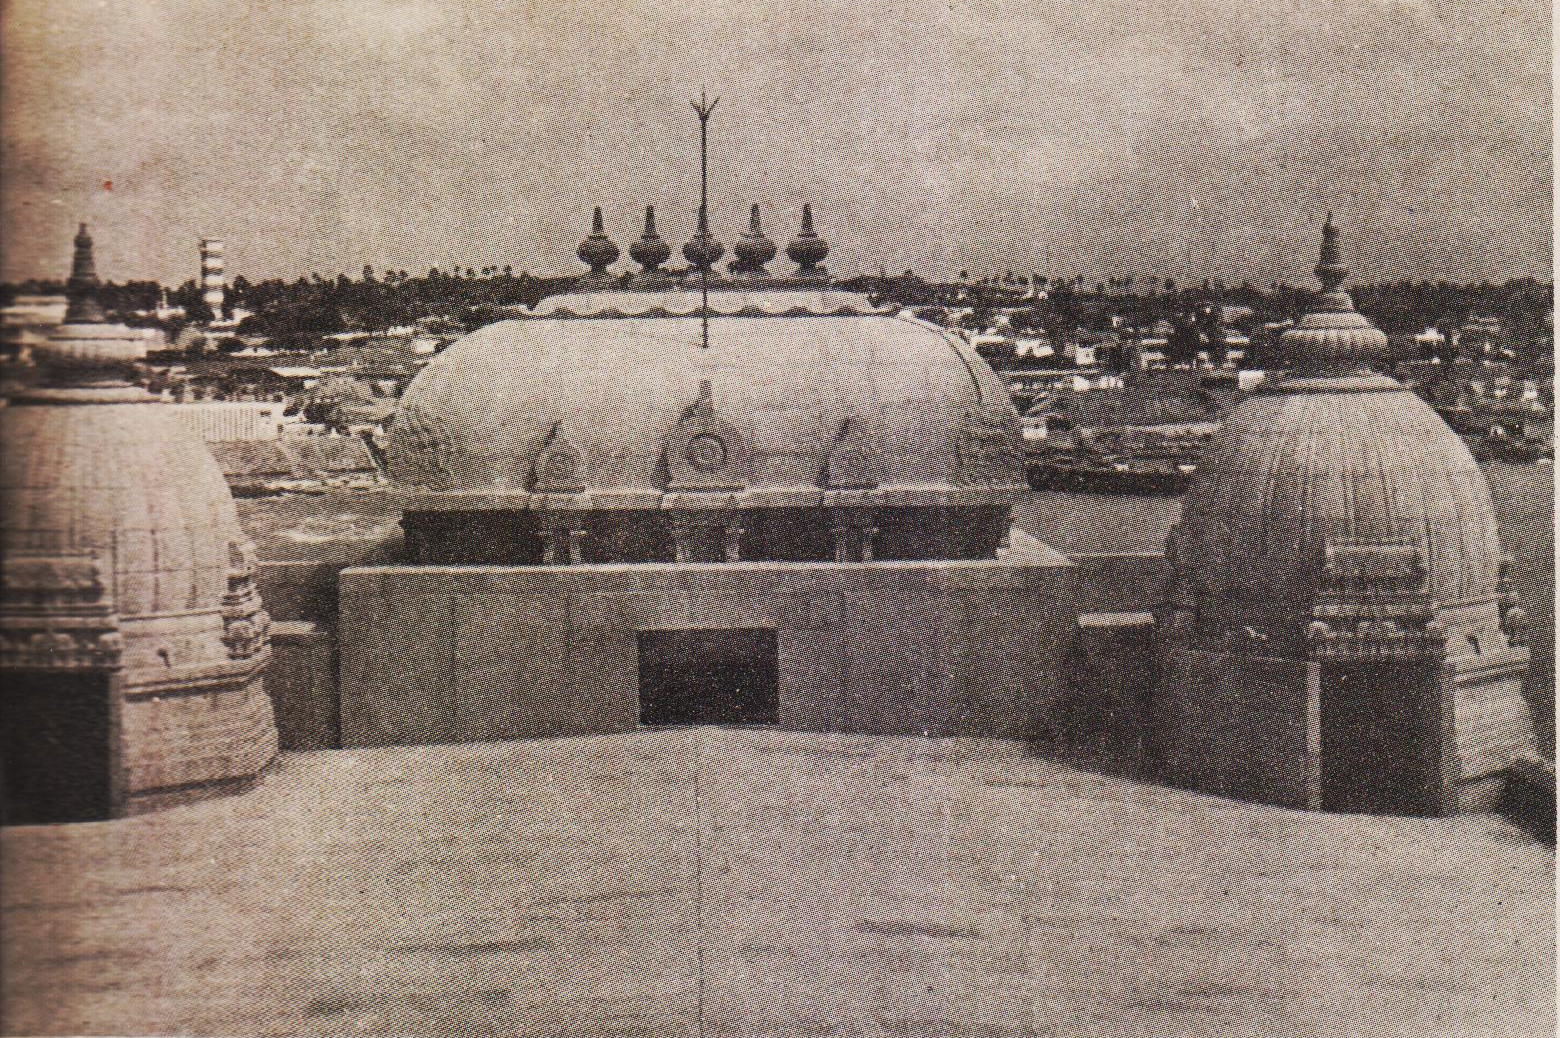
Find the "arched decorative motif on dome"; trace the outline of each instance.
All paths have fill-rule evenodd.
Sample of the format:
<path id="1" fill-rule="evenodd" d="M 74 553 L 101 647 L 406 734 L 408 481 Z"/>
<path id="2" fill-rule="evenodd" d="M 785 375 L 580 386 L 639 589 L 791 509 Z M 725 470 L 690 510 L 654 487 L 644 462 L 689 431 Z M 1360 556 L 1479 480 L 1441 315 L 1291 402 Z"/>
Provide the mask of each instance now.
<path id="1" fill-rule="evenodd" d="M 828 454 L 820 475 L 820 484 L 827 489 L 875 489 L 881 483 L 881 458 L 874 438 L 866 433 L 858 419 L 851 417 L 842 422 L 830 445 Z"/>
<path id="2" fill-rule="evenodd" d="M 584 493 L 587 483 L 586 463 L 582 452 L 563 431 L 562 422 L 555 422 L 532 464 L 531 490 L 539 494 L 574 495 Z"/>
<path id="3" fill-rule="evenodd" d="M 1322 574 L 1319 592 L 1322 596 L 1355 599 L 1427 594 L 1429 590 L 1423 545 L 1411 538 L 1364 539 L 1360 538 L 1328 538 L 1323 545 Z"/>
<path id="4" fill-rule="evenodd" d="M 958 482 L 962 485 L 994 485 L 1017 484 L 1024 482 L 1024 459 L 1018 418 L 1013 408 L 990 404 L 983 404 L 968 409 L 957 431 L 955 445 Z"/>
<path id="5" fill-rule="evenodd" d="M 698 492 L 732 491 L 745 489 L 750 481 L 751 451 L 747 440 L 738 429 L 716 411 L 710 381 L 702 380 L 698 399 L 686 409 L 676 425 L 667 435 L 664 446 L 668 490 Z"/>

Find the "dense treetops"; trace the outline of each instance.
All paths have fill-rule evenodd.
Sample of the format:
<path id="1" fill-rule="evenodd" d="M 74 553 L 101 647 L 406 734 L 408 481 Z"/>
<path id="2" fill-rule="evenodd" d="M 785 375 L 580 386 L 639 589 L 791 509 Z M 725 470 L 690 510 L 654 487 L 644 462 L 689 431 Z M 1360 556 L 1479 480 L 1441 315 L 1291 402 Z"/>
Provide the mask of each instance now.
<path id="1" fill-rule="evenodd" d="M 505 267 L 433 269 L 419 275 L 364 266 L 359 277 L 311 275 L 290 281 L 275 278 L 253 283 L 241 275 L 232 279 L 226 295 L 227 317 L 236 309 L 249 312 L 235 332 L 301 342 L 346 331 L 381 331 L 430 318 L 452 318 L 457 325 L 473 328 L 491 319 L 494 307 L 531 304 L 574 285 L 576 278 L 540 278 Z M 1013 274 L 947 283 L 930 282 L 908 271 L 900 275 L 856 278 L 838 285 L 904 306 L 976 308 L 975 318 L 1018 307 L 1010 320 L 1015 331 L 1047 331 L 1064 335 L 1080 327 L 1095 327 L 1112 315 L 1139 326 L 1169 320 L 1185 338 L 1199 311 L 1219 307 L 1250 308 L 1249 325 L 1286 320 L 1301 312 L 1312 290 L 1280 283 L 1230 286 L 1213 280 L 1186 286 L 1166 277 L 1046 278 L 1034 282 L 1045 298 L 1030 298 L 1030 282 Z M 1505 339 L 1515 344 L 1548 339 L 1554 286 L 1522 277 L 1501 284 L 1406 281 L 1360 285 L 1352 290 L 1359 309 L 1391 336 L 1408 336 L 1434 324 L 1448 330 L 1480 316 L 1500 321 Z M 183 322 L 153 318 L 163 287 L 149 280 L 103 285 L 100 296 L 106 309 L 132 324 L 159 323 L 175 332 L 182 323 L 204 324 L 214 318 L 203 302 L 200 284 L 193 279 L 167 292 L 167 304 L 185 310 Z M 0 285 L 0 301 L 8 305 L 19 294 L 63 294 L 61 280 Z"/>

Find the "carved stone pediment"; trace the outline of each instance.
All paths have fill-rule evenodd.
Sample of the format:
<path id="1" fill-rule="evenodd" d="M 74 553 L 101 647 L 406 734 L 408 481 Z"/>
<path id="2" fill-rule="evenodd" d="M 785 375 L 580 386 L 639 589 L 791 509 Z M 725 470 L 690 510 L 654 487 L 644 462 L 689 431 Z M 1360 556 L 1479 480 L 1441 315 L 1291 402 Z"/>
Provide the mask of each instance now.
<path id="1" fill-rule="evenodd" d="M 0 667 L 48 669 L 110 669 L 119 667 L 123 641 L 99 559 L 89 554 L 15 553 L 0 563 Z"/>
<path id="2" fill-rule="evenodd" d="M 105 589 L 98 560 L 89 555 L 38 555 L 17 553 L 6 558 L 0 571 L 0 593 L 5 608 L 28 607 L 44 608 L 74 606 L 90 606 L 103 598 Z"/>
<path id="3" fill-rule="evenodd" d="M 701 381 L 699 398 L 684 411 L 676 426 L 666 436 L 664 447 L 668 491 L 729 491 L 746 489 L 751 477 L 751 449 L 747 440 L 736 427 L 715 410 L 710 381 Z"/>
<path id="4" fill-rule="evenodd" d="M 957 479 L 961 485 L 1007 485 L 1024 482 L 1024 459 L 1018 419 L 1011 409 L 989 405 L 969 409 L 961 423 L 956 436 Z"/>
<path id="5" fill-rule="evenodd" d="M 1385 596 L 1413 596 L 1428 593 L 1428 577 L 1422 545 L 1406 537 L 1376 540 L 1354 539 L 1329 539 L 1324 546 L 1320 591 L 1325 598 L 1338 599 L 1371 598 Z"/>
<path id="6" fill-rule="evenodd" d="M 877 443 L 863 431 L 861 423 L 852 417 L 843 421 L 832 442 L 821 475 L 821 485 L 827 489 L 874 489 L 881 483 L 881 462 Z"/>
<path id="7" fill-rule="evenodd" d="M 538 494 L 572 495 L 585 493 L 587 476 L 584 454 L 568 437 L 563 430 L 562 422 L 555 423 L 532 463 L 531 491 Z"/>

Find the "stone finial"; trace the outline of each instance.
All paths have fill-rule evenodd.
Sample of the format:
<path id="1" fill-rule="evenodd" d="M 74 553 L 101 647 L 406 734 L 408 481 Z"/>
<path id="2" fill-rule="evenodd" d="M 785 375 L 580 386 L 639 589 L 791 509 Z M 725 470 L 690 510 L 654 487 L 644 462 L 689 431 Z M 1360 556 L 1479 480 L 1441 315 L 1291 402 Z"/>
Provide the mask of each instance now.
<path id="1" fill-rule="evenodd" d="M 619 247 L 604 233 L 604 222 L 602 209 L 598 206 L 594 210 L 591 234 L 579 246 L 577 254 L 581 260 L 590 266 L 591 270 L 588 279 L 596 281 L 604 281 L 610 278 L 607 268 L 620 257 Z"/>
<path id="2" fill-rule="evenodd" d="M 96 272 L 92 237 L 83 223 L 74 239 L 75 249 L 71 274 L 67 282 L 68 304 L 64 322 L 52 330 L 45 340 L 34 347 L 33 360 L 46 373 L 45 382 L 54 387 L 113 384 L 121 387 L 132 373 L 136 362 L 144 358 L 151 333 L 109 322 L 97 296 L 100 283 Z M 144 390 L 127 390 L 138 399 L 144 395 Z"/>
<path id="3" fill-rule="evenodd" d="M 804 204 L 802 210 L 802 224 L 800 232 L 787 246 L 786 253 L 789 259 L 798 265 L 797 277 L 822 278 L 828 276 L 821 264 L 831 250 L 826 241 L 815 232 L 810 204 Z"/>
<path id="4" fill-rule="evenodd" d="M 697 230 L 692 239 L 683 246 L 683 255 L 696 270 L 707 271 L 725 254 L 725 247 L 710 233 L 706 209 L 702 205 L 699 210 Z"/>
<path id="5" fill-rule="evenodd" d="M 86 223 L 81 223 L 74 239 L 74 251 L 71 275 L 67 283 L 68 305 L 64 323 L 78 325 L 109 323 L 97 295 L 100 283 L 95 267 L 94 244 Z"/>
<path id="6" fill-rule="evenodd" d="M 1322 291 L 1312 298 L 1304 314 L 1280 339 L 1282 357 L 1297 371 L 1359 371 L 1388 357 L 1388 345 L 1385 335 L 1355 309 L 1352 297 L 1340 287 L 1350 271 L 1342 262 L 1338 230 L 1330 212 L 1323 227 L 1319 263 L 1313 270 L 1322 283 Z"/>
<path id="7" fill-rule="evenodd" d="M 657 234 L 653 206 L 645 206 L 645 222 L 643 235 L 629 246 L 629 257 L 643 268 L 643 274 L 648 275 L 657 273 L 660 266 L 668 260 L 671 254 L 670 246 Z"/>
<path id="8" fill-rule="evenodd" d="M 1320 252 L 1320 261 L 1314 272 L 1322 283 L 1324 292 L 1329 293 L 1337 292 L 1339 287 L 1349 274 L 1349 269 L 1341 262 L 1341 251 L 1338 240 L 1339 233 L 1333 221 L 1333 214 L 1328 212 L 1322 231 L 1322 242 Z"/>
<path id="9" fill-rule="evenodd" d="M 777 246 L 762 232 L 759 206 L 755 203 L 751 208 L 749 229 L 738 239 L 733 248 L 735 258 L 729 266 L 731 273 L 746 277 L 763 277 L 768 273 L 764 266 L 775 257 L 778 251 Z"/>

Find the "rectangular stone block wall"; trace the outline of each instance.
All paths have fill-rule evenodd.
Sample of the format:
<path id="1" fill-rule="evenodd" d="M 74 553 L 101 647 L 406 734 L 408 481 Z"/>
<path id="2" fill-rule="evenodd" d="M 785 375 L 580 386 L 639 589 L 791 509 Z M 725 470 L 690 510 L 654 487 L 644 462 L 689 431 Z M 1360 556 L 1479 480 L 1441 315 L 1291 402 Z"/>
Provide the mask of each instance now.
<path id="1" fill-rule="evenodd" d="M 1077 614 L 1094 613 L 1151 612 L 1163 602 L 1168 574 L 1168 565 L 1162 552 L 1082 555 L 1071 557 L 1074 567 L 1074 603 Z"/>
<path id="2" fill-rule="evenodd" d="M 545 568 L 383 567 L 346 570 L 341 577 L 340 648 L 342 744 L 346 745 L 470 741 L 631 731 L 638 726 L 638 631 L 659 629 L 772 628 L 778 632 L 779 727 L 892 734 L 1028 735 L 1058 706 L 1068 685 L 1065 672 L 1075 633 L 1078 601 L 1096 596 L 1072 567 L 963 562 L 852 565 L 780 564 Z"/>
<path id="3" fill-rule="evenodd" d="M 312 562 L 263 562 L 257 566 L 256 585 L 264 607 L 274 620 L 312 622 L 323 626 L 334 624 L 338 601 L 337 577 L 343 566 L 339 564 Z"/>
<path id="4" fill-rule="evenodd" d="M 1199 790 L 1257 802 L 1311 809 L 1320 808 L 1320 680 L 1317 665 L 1292 660 L 1180 649 L 1166 658 L 1167 678 L 1155 691 L 1151 708 L 1151 747 L 1164 778 Z"/>
<path id="5" fill-rule="evenodd" d="M 1461 812 L 1489 810 L 1499 802 L 1508 770 L 1515 761 L 1535 752 L 1536 740 L 1532 713 L 1523 692 L 1523 681 L 1529 660 L 1525 649 L 1514 649 L 1471 660 L 1465 656 L 1443 679 L 1451 686 L 1455 762 L 1452 767 L 1456 788 L 1454 809 Z"/>
<path id="6" fill-rule="evenodd" d="M 265 674 L 265 687 L 273 703 L 280 748 L 284 750 L 311 750 L 337 747 L 340 740 L 336 640 L 334 632 L 307 621 L 283 620 L 273 622 L 271 629 L 271 659 Z"/>

